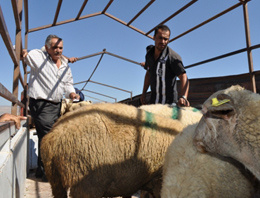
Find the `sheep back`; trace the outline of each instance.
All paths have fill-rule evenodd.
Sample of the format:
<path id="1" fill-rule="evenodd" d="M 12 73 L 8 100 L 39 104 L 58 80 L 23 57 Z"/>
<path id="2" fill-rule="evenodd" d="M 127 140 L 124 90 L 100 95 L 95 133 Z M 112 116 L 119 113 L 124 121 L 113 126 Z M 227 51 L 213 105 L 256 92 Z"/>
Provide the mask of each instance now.
<path id="1" fill-rule="evenodd" d="M 75 103 L 70 99 L 63 99 L 62 102 L 61 107 L 60 114 L 63 115 L 68 112 L 70 112 L 80 108 L 83 106 L 89 105 L 93 103 L 90 101 L 82 101 Z"/>
<path id="2" fill-rule="evenodd" d="M 193 107 L 184 107 L 172 106 L 165 104 L 151 104 L 149 105 L 143 105 L 139 107 L 141 109 L 158 115 L 163 116 L 168 118 L 177 119 L 185 126 L 183 127 L 197 123 L 198 123 L 202 116 L 202 115 L 201 111 Z"/>
<path id="3" fill-rule="evenodd" d="M 143 188 L 146 190 L 145 185 L 155 179 L 161 178 L 161 174 L 164 156 L 167 148 L 177 134 L 183 130 L 183 125 L 177 120 L 167 119 L 128 105 L 122 104 L 96 104 L 85 106 L 75 111 L 67 113 L 57 121 L 50 132 L 43 139 L 41 145 L 41 153 L 47 177 L 51 184 L 53 193 L 57 197 L 71 186 L 70 194 L 76 197 L 83 197 L 87 195 L 92 198 L 96 197 L 109 196 L 130 195 Z"/>

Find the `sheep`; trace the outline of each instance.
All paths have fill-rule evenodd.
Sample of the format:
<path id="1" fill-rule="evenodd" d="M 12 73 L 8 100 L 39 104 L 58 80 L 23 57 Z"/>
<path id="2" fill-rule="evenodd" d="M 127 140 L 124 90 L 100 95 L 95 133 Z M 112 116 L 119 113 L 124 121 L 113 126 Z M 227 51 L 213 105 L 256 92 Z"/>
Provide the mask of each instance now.
<path id="1" fill-rule="evenodd" d="M 176 135 L 183 130 L 183 125 L 180 121 L 162 117 L 128 105 L 122 104 L 111 104 L 105 103 L 85 106 L 75 111 L 69 112 L 62 116 L 54 125 L 52 129 L 43 139 L 41 145 L 41 153 L 46 175 L 51 185 L 53 194 L 55 198 L 67 197 L 67 191 L 70 187 L 70 195 L 74 198 L 93 198 L 123 196 L 130 196 L 140 189 L 146 190 L 154 194 L 155 197 L 160 197 L 161 181 L 161 175 L 164 156 L 166 150 Z"/>
<path id="2" fill-rule="evenodd" d="M 178 134 L 167 150 L 163 167 L 163 178 L 161 196 L 163 198 L 195 198 L 199 197 L 201 198 L 205 197 L 212 198 L 228 198 L 232 197 L 241 198 L 248 198 L 252 196 L 254 192 L 254 188 L 257 183 L 253 183 L 253 175 L 246 171 L 242 165 L 236 161 L 230 158 L 225 158 L 221 156 L 214 156 L 207 154 L 203 154 L 199 153 L 193 144 L 193 138 L 197 124 L 186 127 L 182 133 Z"/>
<path id="3" fill-rule="evenodd" d="M 243 164 L 260 180 L 260 105 L 260 95 L 245 89 L 238 85 L 236 85 L 224 90 L 218 91 L 211 96 L 204 102 L 202 111 L 203 113 L 203 117 L 199 123 L 194 136 L 194 143 L 200 152 L 205 152 L 216 153 L 224 156 L 231 157 Z"/>
<path id="4" fill-rule="evenodd" d="M 166 104 L 151 104 L 147 105 L 143 105 L 139 107 L 141 109 L 149 112 L 154 113 L 158 115 L 163 116 L 167 118 L 177 119 L 182 123 L 184 127 L 186 127 L 193 124 L 198 123 L 202 116 L 202 113 L 197 109 L 193 107 L 182 107 L 174 106 Z M 145 192 L 141 192 L 141 197 L 145 197 Z"/>
<path id="5" fill-rule="evenodd" d="M 63 115 L 68 112 L 73 111 L 82 107 L 83 106 L 89 105 L 93 103 L 90 101 L 81 101 L 76 103 L 72 103 L 74 102 L 70 99 L 63 99 L 62 101 L 60 114 Z"/>
<path id="6" fill-rule="evenodd" d="M 150 105 L 143 105 L 139 107 L 141 109 L 158 115 L 163 116 L 168 118 L 177 119 L 182 123 L 184 127 L 186 127 L 193 124 L 198 123 L 202 116 L 202 115 L 201 111 L 193 107 L 182 107 L 159 104 L 152 104 Z"/>

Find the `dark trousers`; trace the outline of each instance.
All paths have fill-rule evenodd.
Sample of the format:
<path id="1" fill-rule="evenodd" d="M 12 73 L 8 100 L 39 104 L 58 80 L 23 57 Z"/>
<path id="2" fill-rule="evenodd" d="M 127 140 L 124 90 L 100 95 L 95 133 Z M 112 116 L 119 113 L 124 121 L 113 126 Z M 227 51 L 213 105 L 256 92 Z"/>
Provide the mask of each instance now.
<path id="1" fill-rule="evenodd" d="M 38 161 L 37 163 L 38 167 L 42 167 L 43 169 L 43 164 L 41 160 L 40 147 L 41 141 L 44 136 L 45 135 L 49 132 L 53 125 L 60 116 L 61 103 L 55 103 L 41 99 L 37 100 L 30 98 L 29 103 L 30 112 L 35 124 L 36 129 L 38 138 Z"/>

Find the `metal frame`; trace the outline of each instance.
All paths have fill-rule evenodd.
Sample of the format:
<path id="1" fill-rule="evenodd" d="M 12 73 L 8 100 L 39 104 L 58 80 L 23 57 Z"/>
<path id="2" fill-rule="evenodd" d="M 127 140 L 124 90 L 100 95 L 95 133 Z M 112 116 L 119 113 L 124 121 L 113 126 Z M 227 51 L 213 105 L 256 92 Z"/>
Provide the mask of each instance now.
<path id="1" fill-rule="evenodd" d="M 84 0 L 80 9 L 75 18 L 59 22 L 57 21 L 63 0 L 59 0 L 57 6 L 55 15 L 52 23 L 51 24 L 29 29 L 28 4 L 28 0 L 12 0 L 12 4 L 14 17 L 16 26 L 15 49 L 13 49 L 13 45 L 10 38 L 8 30 L 7 30 L 5 21 L 0 5 L 0 33 L 14 65 L 13 87 L 12 94 L 0 83 L 0 96 L 3 97 L 12 102 L 12 114 L 17 114 L 17 104 L 26 110 L 23 114 L 27 115 L 26 109 L 28 104 L 27 100 L 27 67 L 23 62 L 24 78 L 22 77 L 19 65 L 20 63 L 20 56 L 22 48 L 27 48 L 28 42 L 28 34 L 40 30 L 81 20 L 96 16 L 103 15 L 108 17 L 134 30 L 147 37 L 152 38 L 150 34 L 158 25 L 147 32 L 145 32 L 131 25 L 134 21 L 144 13 L 156 0 L 151 0 L 128 22 L 123 21 L 108 13 L 107 11 L 113 2 L 115 0 L 110 0 L 102 11 L 82 16 L 82 13 L 87 4 L 88 0 Z M 218 56 L 186 66 L 188 68 L 196 66 L 240 53 L 247 52 L 249 72 L 251 79 L 252 86 L 251 87 L 252 91 L 256 92 L 256 86 L 253 65 L 252 50 L 260 48 L 260 44 L 257 44 L 251 47 L 250 34 L 250 30 L 248 20 L 248 14 L 247 3 L 251 0 L 238 0 L 238 3 L 225 10 L 201 23 L 173 38 L 169 40 L 171 42 L 197 29 L 223 15 L 241 6 L 243 7 L 243 11 L 246 37 L 246 48 L 241 49 L 219 56 Z M 176 16 L 198 1 L 199 0 L 192 0 L 160 23 L 163 24 Z M 104 51 L 99 53 L 81 57 L 80 60 L 86 58 L 98 55 L 108 54 L 116 57 L 126 59 L 120 56 Z M 18 88 L 19 80 L 23 88 L 23 105 L 18 99 Z M 23 45 L 21 33 L 22 28 L 22 14 L 24 14 L 25 33 L 24 46 Z M 128 61 L 138 64 L 140 64 L 136 62 L 128 59 Z"/>

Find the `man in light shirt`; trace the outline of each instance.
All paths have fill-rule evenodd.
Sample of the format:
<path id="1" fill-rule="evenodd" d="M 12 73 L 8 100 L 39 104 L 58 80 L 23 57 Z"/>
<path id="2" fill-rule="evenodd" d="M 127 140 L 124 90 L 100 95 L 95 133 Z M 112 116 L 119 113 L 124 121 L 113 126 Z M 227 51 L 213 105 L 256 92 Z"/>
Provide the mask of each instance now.
<path id="1" fill-rule="evenodd" d="M 68 62 L 74 62 L 78 59 L 74 58 L 69 59 L 62 55 L 63 47 L 63 43 L 62 39 L 55 35 L 50 35 L 46 38 L 45 45 L 45 50 L 35 49 L 27 52 L 27 50 L 23 50 L 23 57 L 27 65 L 31 67 L 30 79 L 29 80 L 28 96 L 30 97 L 29 104 L 31 115 L 34 121 L 37 133 L 38 139 L 38 167 L 36 171 L 36 178 L 44 177 L 43 165 L 41 161 L 40 150 L 40 145 L 41 141 L 45 134 L 49 132 L 53 125 L 60 115 L 61 101 L 65 93 L 65 98 L 75 99 L 79 100 L 79 95 L 76 94 L 73 85 L 73 79 L 70 67 L 68 66 Z"/>

